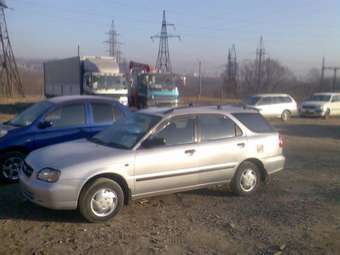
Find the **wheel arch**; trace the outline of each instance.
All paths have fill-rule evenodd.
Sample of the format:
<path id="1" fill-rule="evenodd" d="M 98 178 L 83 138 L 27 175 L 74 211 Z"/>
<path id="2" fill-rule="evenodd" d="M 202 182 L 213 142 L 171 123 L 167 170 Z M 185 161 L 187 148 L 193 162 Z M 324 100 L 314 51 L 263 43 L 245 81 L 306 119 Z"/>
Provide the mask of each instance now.
<path id="1" fill-rule="evenodd" d="M 101 178 L 106 178 L 114 181 L 118 183 L 121 187 L 123 191 L 124 195 L 124 204 L 127 205 L 130 199 L 131 193 L 131 192 L 126 181 L 121 175 L 113 173 L 101 173 L 90 178 L 84 183 L 83 184 L 78 195 L 78 203 L 79 205 L 79 201 L 80 195 L 85 187 L 89 184 L 95 181 L 96 179 Z"/>
<path id="2" fill-rule="evenodd" d="M 10 147 L 5 148 L 1 150 L 0 149 L 0 154 L 3 155 L 6 153 L 13 152 L 18 152 L 22 153 L 26 155 L 30 153 L 30 150 L 27 148 L 23 146 L 12 146 Z"/>
<path id="3" fill-rule="evenodd" d="M 243 160 L 239 165 L 238 167 L 242 165 L 245 162 L 250 162 L 258 166 L 260 171 L 261 176 L 261 180 L 264 181 L 267 179 L 268 175 L 268 174 L 264 166 L 263 162 L 256 158 L 250 158 Z"/>

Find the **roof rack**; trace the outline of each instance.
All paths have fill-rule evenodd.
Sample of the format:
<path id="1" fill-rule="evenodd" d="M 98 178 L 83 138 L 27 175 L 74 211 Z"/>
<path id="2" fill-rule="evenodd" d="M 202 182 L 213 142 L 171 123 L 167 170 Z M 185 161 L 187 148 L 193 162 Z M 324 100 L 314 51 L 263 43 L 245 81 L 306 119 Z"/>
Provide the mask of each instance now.
<path id="1" fill-rule="evenodd" d="M 191 101 L 189 104 L 185 106 L 173 107 L 165 111 L 164 110 L 164 114 L 168 114 L 174 111 L 175 110 L 181 109 L 185 109 L 189 107 L 193 107 L 194 105 Z"/>

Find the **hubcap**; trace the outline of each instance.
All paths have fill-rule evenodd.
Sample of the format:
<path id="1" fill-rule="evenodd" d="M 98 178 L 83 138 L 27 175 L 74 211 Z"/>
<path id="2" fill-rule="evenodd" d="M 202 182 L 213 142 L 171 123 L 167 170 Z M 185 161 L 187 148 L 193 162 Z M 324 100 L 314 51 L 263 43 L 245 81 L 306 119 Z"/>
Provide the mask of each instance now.
<path id="1" fill-rule="evenodd" d="M 18 157 L 11 157 L 4 160 L 1 166 L 3 176 L 7 179 L 13 181 L 17 181 L 19 177 L 19 173 L 22 168 L 24 163 L 22 158 Z"/>
<path id="2" fill-rule="evenodd" d="M 250 169 L 245 169 L 247 170 L 244 170 L 241 176 L 240 182 L 240 186 L 243 191 L 248 192 L 249 192 L 255 188 L 257 182 L 257 178 L 256 173 L 254 170 Z"/>
<path id="3" fill-rule="evenodd" d="M 109 188 L 103 188 L 99 190 L 92 196 L 91 201 L 91 209 L 94 214 L 99 217 L 105 217 L 109 215 L 116 209 L 118 201 L 117 195 L 115 191 Z"/>

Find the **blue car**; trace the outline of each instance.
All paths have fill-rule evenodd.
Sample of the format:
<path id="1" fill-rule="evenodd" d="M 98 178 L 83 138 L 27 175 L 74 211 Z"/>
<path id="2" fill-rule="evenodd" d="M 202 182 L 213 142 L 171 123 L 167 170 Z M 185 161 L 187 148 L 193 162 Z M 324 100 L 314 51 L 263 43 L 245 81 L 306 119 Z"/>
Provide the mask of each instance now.
<path id="1" fill-rule="evenodd" d="M 46 146 L 54 144 L 82 138 L 88 138 L 112 124 L 116 119 L 129 115 L 129 109 L 118 102 L 110 98 L 94 96 L 66 96 L 48 99 L 35 104 L 24 111 L 11 120 L 4 123 L 0 124 L 0 177 L 1 181 L 9 183 L 18 181 L 18 174 L 23 164 L 23 160 L 27 154 L 36 149 Z"/>

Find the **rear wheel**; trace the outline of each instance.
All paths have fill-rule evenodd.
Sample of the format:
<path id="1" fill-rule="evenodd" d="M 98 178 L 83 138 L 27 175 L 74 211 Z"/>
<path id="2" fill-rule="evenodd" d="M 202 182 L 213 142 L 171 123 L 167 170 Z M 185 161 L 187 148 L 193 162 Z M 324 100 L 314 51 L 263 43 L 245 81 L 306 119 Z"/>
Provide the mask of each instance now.
<path id="1" fill-rule="evenodd" d="M 286 110 L 282 112 L 281 117 L 282 121 L 287 121 L 291 118 L 291 114 L 290 111 Z"/>
<path id="2" fill-rule="evenodd" d="M 259 169 L 257 165 L 251 162 L 246 161 L 241 164 L 238 169 L 235 175 L 231 184 L 232 191 L 237 195 L 245 196 L 248 195 L 255 193 L 259 186 L 261 182 L 261 177 Z"/>
<path id="3" fill-rule="evenodd" d="M 86 185 L 82 191 L 80 195 L 79 202 L 79 210 L 82 215 L 87 221 L 95 223 L 96 222 L 103 222 L 108 220 L 114 217 L 121 209 L 124 203 L 124 194 L 122 189 L 120 185 L 114 181 L 110 179 L 106 178 L 99 178 L 94 181 Z"/>
<path id="4" fill-rule="evenodd" d="M 26 155 L 24 153 L 18 152 L 12 151 L 14 152 L 8 152 L 1 156 L 0 161 L 0 178 L 3 182 L 8 183 L 13 183 L 18 182 L 19 178 L 19 172 L 20 172 L 22 168 L 24 163 L 24 159 Z"/>

